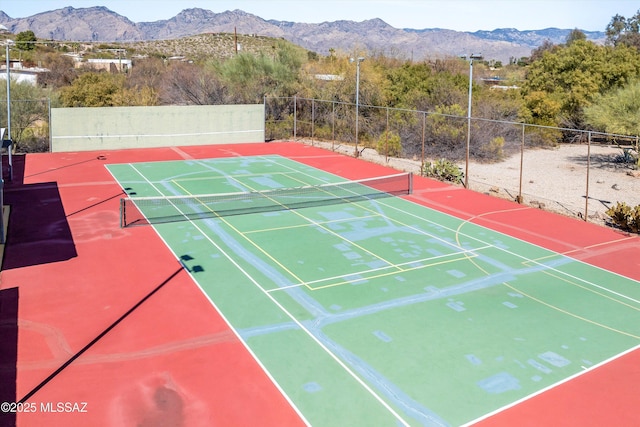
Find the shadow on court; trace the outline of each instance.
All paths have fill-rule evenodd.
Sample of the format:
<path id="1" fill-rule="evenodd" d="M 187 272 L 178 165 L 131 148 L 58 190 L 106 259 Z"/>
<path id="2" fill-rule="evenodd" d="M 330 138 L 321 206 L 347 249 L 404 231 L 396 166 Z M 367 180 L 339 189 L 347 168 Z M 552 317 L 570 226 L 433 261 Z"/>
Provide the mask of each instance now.
<path id="1" fill-rule="evenodd" d="M 2 337 L 0 344 L 0 402 L 16 402 L 17 355 L 18 333 L 18 287 L 0 290 L 0 337 Z M 16 424 L 16 411 L 6 411 L 5 408 L 0 411 L 0 426 L 12 426 Z"/>
<path id="2" fill-rule="evenodd" d="M 56 182 L 47 182 L 35 184 L 23 184 L 24 170 L 24 156 L 14 156 L 13 163 L 13 177 L 9 176 L 6 156 L 3 160 L 3 173 L 5 181 L 4 194 L 4 206 L 10 206 L 6 244 L 2 268 L 4 270 L 67 260 L 77 256 L 76 250 L 67 220 L 58 187 Z"/>
<path id="3" fill-rule="evenodd" d="M 154 288 L 117 319 L 97 335 L 87 344 L 81 349 L 73 355 L 64 363 L 22 398 L 18 402 L 22 404 L 26 402 L 30 399 L 41 389 L 45 386 L 59 374 L 91 348 L 110 332 L 137 310 L 141 306 L 169 283 L 181 272 L 185 270 L 191 273 L 203 271 L 202 267 L 196 265 L 189 268 L 185 263 L 194 259 L 189 256 L 182 256 L 180 259 L 180 266 L 162 282 Z M 14 386 L 13 399 L 7 401 L 16 402 L 15 397 L 15 388 Z M 17 345 L 17 320 L 16 321 L 16 347 Z M 16 313 L 15 317 L 17 318 L 17 297 L 16 300 Z M 15 372 L 13 383 L 15 386 Z M 6 424 L 0 424 L 1 427 Z"/>

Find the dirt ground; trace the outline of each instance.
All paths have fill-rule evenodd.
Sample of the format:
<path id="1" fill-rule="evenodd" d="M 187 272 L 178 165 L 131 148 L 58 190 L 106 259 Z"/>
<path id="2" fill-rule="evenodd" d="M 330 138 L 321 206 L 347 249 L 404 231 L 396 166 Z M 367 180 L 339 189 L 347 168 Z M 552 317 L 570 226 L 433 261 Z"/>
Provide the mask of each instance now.
<path id="1" fill-rule="evenodd" d="M 640 171 L 634 170 L 630 164 L 624 164 L 619 161 L 622 151 L 619 147 L 611 146 L 572 144 L 564 144 L 551 149 L 527 149 L 522 156 L 518 153 L 500 162 L 494 163 L 469 162 L 468 172 L 470 189 L 503 198 L 514 200 L 520 195 L 524 204 L 574 217 L 584 218 L 585 214 L 590 222 L 604 224 L 608 221 L 607 209 L 620 201 L 632 206 L 640 205 Z M 361 157 L 372 162 L 387 165 L 403 171 L 420 172 L 420 160 L 385 158 L 372 149 L 367 148 L 361 152 Z M 353 156 L 354 152 L 353 146 L 334 144 L 333 149 Z M 332 143 L 314 141 L 313 145 L 331 149 Z M 459 166 L 463 171 L 467 168 L 463 161 Z"/>

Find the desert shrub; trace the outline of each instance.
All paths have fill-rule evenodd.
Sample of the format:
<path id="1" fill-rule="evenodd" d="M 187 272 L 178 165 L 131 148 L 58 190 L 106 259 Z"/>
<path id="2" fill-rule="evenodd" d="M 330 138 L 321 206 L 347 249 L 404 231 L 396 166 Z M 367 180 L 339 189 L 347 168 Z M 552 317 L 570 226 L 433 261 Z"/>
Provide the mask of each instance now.
<path id="1" fill-rule="evenodd" d="M 640 164 L 640 156 L 634 154 L 633 149 L 629 148 L 622 148 L 619 155 L 615 156 L 614 161 L 621 164 L 626 165 L 633 165 L 636 169 Z"/>
<path id="2" fill-rule="evenodd" d="M 265 135 L 267 140 L 290 139 L 293 137 L 294 119 L 292 115 L 285 115 L 282 119 L 277 121 L 273 120 L 266 123 L 265 130 Z"/>
<path id="3" fill-rule="evenodd" d="M 498 161 L 504 159 L 505 155 L 504 154 L 505 138 L 501 136 L 493 138 L 486 144 L 481 147 L 481 153 L 484 158 L 490 159 L 493 161 Z"/>
<path id="4" fill-rule="evenodd" d="M 314 133 L 315 137 L 321 139 L 326 140 L 330 140 L 334 139 L 334 131 L 330 125 L 322 124 L 318 125 L 315 126 Z"/>
<path id="5" fill-rule="evenodd" d="M 446 159 L 438 159 L 434 163 L 428 162 L 423 165 L 422 176 L 438 179 L 438 180 L 456 183 L 462 183 L 464 179 L 464 172 L 454 163 Z"/>
<path id="6" fill-rule="evenodd" d="M 467 120 L 464 116 L 466 113 L 463 107 L 459 105 L 450 105 L 452 106 L 436 107 L 435 114 L 430 114 L 426 121 L 426 152 L 428 156 L 435 157 L 447 156 L 450 158 L 459 159 L 464 157 L 464 150 L 467 133 Z"/>
<path id="7" fill-rule="evenodd" d="M 401 138 L 396 132 L 392 131 L 384 131 L 378 140 L 376 149 L 379 154 L 394 157 L 398 157 L 402 154 L 402 149 Z"/>
<path id="8" fill-rule="evenodd" d="M 611 219 L 614 224 L 624 230 L 630 231 L 634 233 L 640 233 L 640 205 L 632 207 L 623 202 L 618 202 L 616 205 L 608 209 L 606 213 Z"/>

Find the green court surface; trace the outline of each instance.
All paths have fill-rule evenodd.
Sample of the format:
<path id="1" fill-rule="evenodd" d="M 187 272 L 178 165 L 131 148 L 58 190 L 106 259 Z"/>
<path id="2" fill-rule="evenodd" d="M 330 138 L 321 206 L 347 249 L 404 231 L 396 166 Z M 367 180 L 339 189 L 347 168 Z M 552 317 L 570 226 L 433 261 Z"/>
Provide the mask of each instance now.
<path id="1" fill-rule="evenodd" d="M 638 345 L 640 334 L 640 286 L 634 281 L 397 197 L 225 216 L 206 215 L 152 225 L 162 239 L 189 270 L 194 280 L 308 424 L 316 426 L 429 425 L 463 425 L 569 379 Z M 345 180 L 278 155 L 200 160 L 107 165 L 110 172 L 129 195 L 139 196 L 174 196 L 257 191 L 341 182 Z"/>

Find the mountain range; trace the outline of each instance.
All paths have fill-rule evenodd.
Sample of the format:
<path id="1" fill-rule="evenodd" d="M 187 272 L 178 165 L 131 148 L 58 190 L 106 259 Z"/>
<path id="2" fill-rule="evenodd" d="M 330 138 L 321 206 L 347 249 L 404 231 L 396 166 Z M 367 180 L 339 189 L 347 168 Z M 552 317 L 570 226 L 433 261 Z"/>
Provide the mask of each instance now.
<path id="1" fill-rule="evenodd" d="M 204 33 L 234 33 L 282 38 L 321 55 L 328 55 L 330 50 L 351 54 L 377 54 L 404 59 L 422 60 L 481 53 L 485 59 L 507 62 L 511 59 L 529 56 L 531 51 L 547 40 L 555 44 L 564 43 L 571 29 L 552 28 L 522 31 L 513 28 L 497 29 L 491 31 L 461 32 L 439 28 L 425 29 L 394 28 L 379 18 L 358 22 L 344 20 L 314 24 L 272 20 L 266 20 L 240 10 L 227 11 L 220 13 L 198 8 L 186 9 L 170 19 L 137 23 L 102 6 L 85 8 L 67 7 L 41 13 L 25 18 L 12 18 L 0 10 L 0 23 L 13 33 L 32 30 L 38 38 L 65 41 L 122 42 L 149 40 L 174 39 Z M 603 43 L 606 38 L 604 32 L 583 31 L 587 38 L 597 43 Z"/>

